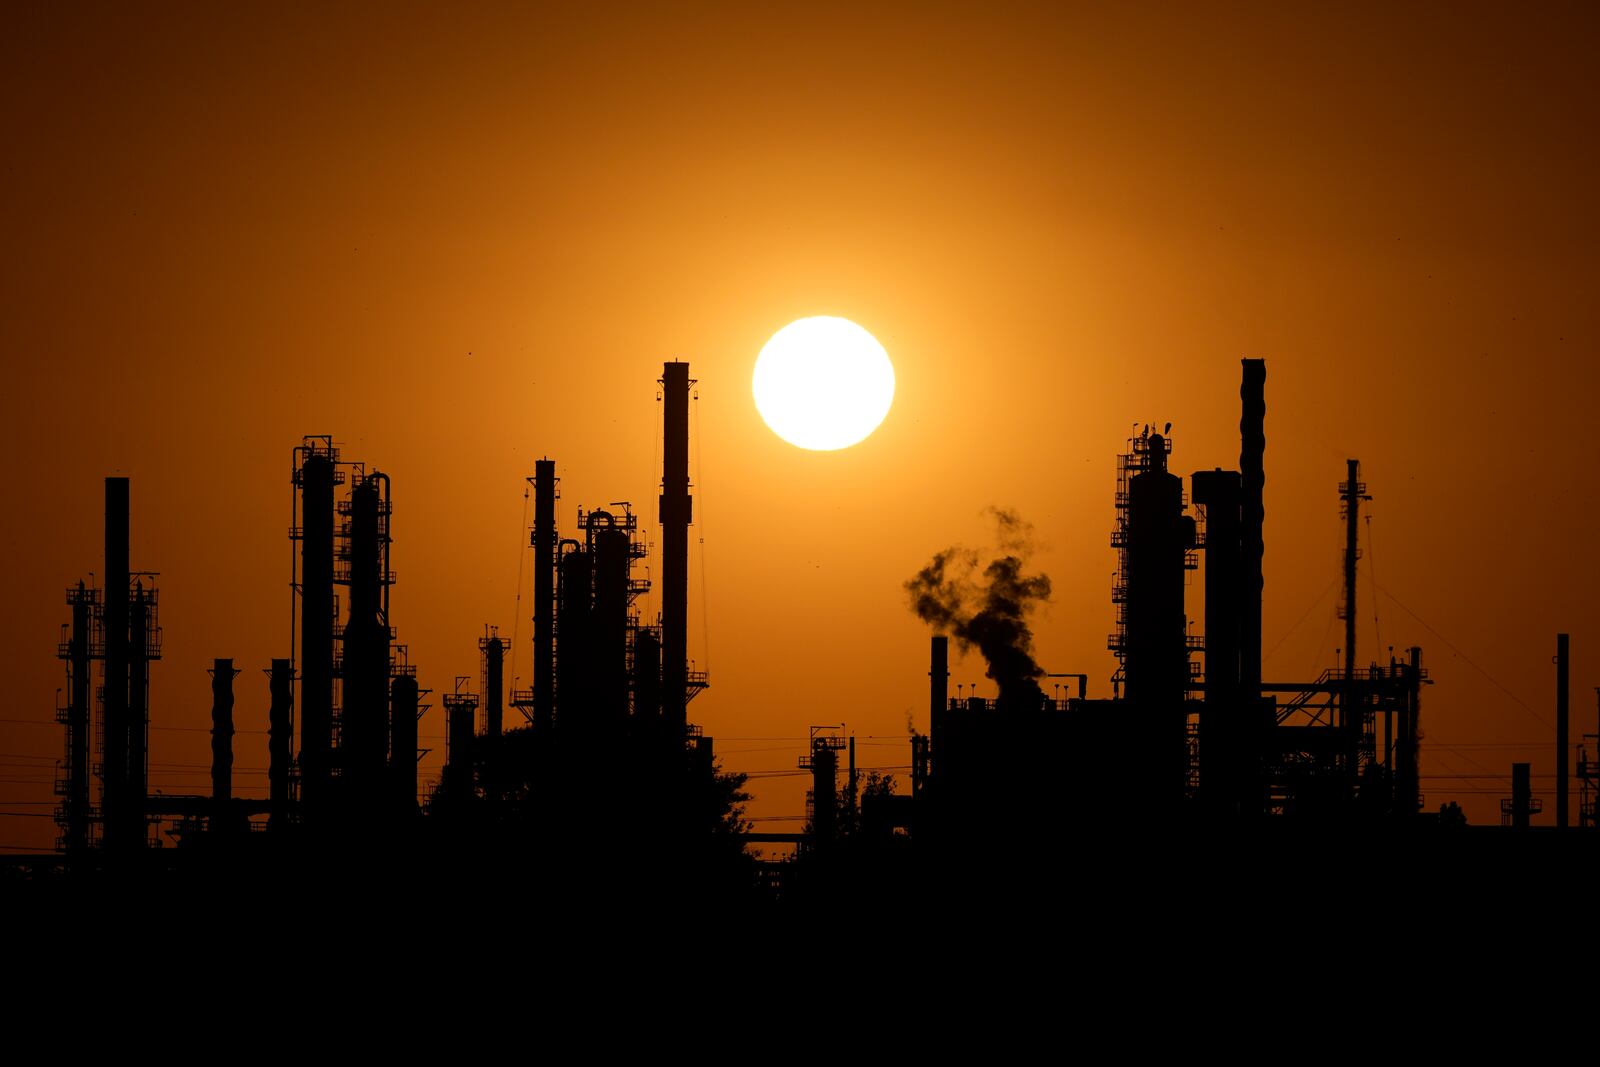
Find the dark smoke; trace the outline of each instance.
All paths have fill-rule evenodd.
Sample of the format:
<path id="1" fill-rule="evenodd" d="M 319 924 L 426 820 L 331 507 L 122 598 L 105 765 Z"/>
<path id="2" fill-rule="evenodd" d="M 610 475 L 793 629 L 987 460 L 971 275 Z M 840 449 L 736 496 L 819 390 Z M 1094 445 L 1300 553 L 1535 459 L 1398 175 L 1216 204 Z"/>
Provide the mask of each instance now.
<path id="1" fill-rule="evenodd" d="M 1037 603 L 1049 600 L 1051 589 L 1049 576 L 1024 574 L 1024 566 L 1032 550 L 1031 527 L 1010 510 L 990 508 L 998 524 L 997 541 L 1001 553 L 982 566 L 977 552 L 955 546 L 939 553 L 906 584 L 914 612 L 937 631 L 954 637 L 962 652 L 975 645 L 988 665 L 987 676 L 997 683 L 1002 708 L 1038 707 L 1044 697 L 1038 681 L 1044 672 L 1032 657 L 1032 634 L 1025 617 Z"/>

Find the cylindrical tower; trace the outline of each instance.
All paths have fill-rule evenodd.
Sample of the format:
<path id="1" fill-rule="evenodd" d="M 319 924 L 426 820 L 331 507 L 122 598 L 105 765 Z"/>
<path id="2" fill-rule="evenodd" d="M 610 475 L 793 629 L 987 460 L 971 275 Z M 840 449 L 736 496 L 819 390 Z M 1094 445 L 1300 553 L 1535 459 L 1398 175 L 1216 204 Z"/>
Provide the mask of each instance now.
<path id="1" fill-rule="evenodd" d="M 1242 361 L 1240 448 L 1241 499 L 1240 602 L 1242 607 L 1240 633 L 1241 663 L 1241 690 L 1245 699 L 1253 704 L 1259 701 L 1261 682 L 1261 622 L 1263 583 L 1263 564 L 1265 415 L 1264 384 L 1266 375 L 1264 359 L 1246 359 Z"/>
<path id="2" fill-rule="evenodd" d="M 663 475 L 659 517 L 662 525 L 662 687 L 663 717 L 669 729 L 685 729 L 688 679 L 687 664 L 688 528 L 692 521 L 692 503 L 689 491 L 688 464 L 689 432 L 688 422 L 689 364 L 673 361 L 663 365 Z"/>
<path id="3" fill-rule="evenodd" d="M 333 647 L 335 618 L 334 581 L 334 497 L 336 453 L 309 437 L 296 453 L 295 481 L 300 490 L 301 536 L 300 581 L 300 799 L 309 817 L 315 818 L 327 805 L 332 776 Z"/>
<path id="4" fill-rule="evenodd" d="M 1148 802 L 1164 808 L 1182 799 L 1188 763 L 1185 704 L 1188 677 L 1187 629 L 1184 608 L 1184 578 L 1187 553 L 1194 543 L 1194 520 L 1184 514 L 1182 481 L 1166 469 L 1167 443 L 1161 434 L 1152 434 L 1136 444 L 1135 457 L 1142 455 L 1143 467 L 1129 479 L 1126 542 L 1126 697 L 1137 723 L 1133 732 L 1144 751 L 1126 754 L 1130 760 L 1153 768 L 1150 787 L 1141 791 L 1134 804 Z"/>
<path id="5" fill-rule="evenodd" d="M 504 702 L 503 679 L 504 643 L 497 634 L 491 634 L 480 640 L 483 671 L 485 736 L 493 742 L 498 740 L 503 730 L 503 706 Z"/>
<path id="6" fill-rule="evenodd" d="M 592 695 L 587 691 L 591 592 L 591 559 L 588 553 L 574 545 L 572 550 L 559 553 L 558 573 L 556 639 L 559 652 L 556 660 L 557 724 L 564 731 L 582 727 L 587 717 L 585 712 Z"/>
<path id="7" fill-rule="evenodd" d="M 380 494 L 381 476 L 375 473 L 355 483 L 349 501 L 348 553 L 349 563 L 349 611 L 343 635 L 342 692 L 340 755 L 346 805 L 363 810 L 375 804 L 382 791 L 388 735 L 389 671 L 389 635 L 382 609 L 384 581 L 382 542 L 383 501 Z"/>
<path id="8" fill-rule="evenodd" d="M 536 461 L 535 490 L 535 523 L 532 536 L 534 552 L 534 671 L 535 727 L 547 731 L 553 723 L 555 701 L 554 622 L 555 607 L 555 559 L 557 538 L 555 514 L 557 483 L 554 461 L 547 458 Z"/>
<path id="9" fill-rule="evenodd" d="M 609 513 L 597 511 L 589 513 L 590 554 L 594 565 L 592 621 L 590 631 L 591 705 L 596 716 L 611 727 L 619 726 L 628 713 L 627 635 L 628 627 L 628 586 L 631 542 L 626 530 L 618 527 Z"/>
<path id="10" fill-rule="evenodd" d="M 234 700 L 233 685 L 236 674 L 232 659 L 214 659 L 212 673 L 212 690 L 213 694 L 211 739 L 212 757 L 212 800 L 211 829 L 213 833 L 226 832 L 230 829 L 233 792 L 232 785 L 234 721 Z"/>
<path id="11" fill-rule="evenodd" d="M 138 842 L 130 840 L 128 815 L 129 663 L 129 598 L 131 577 L 129 571 L 129 480 L 124 477 L 105 478 L 105 580 L 102 622 L 104 636 L 102 813 L 105 845 L 112 849 L 135 846 Z"/>

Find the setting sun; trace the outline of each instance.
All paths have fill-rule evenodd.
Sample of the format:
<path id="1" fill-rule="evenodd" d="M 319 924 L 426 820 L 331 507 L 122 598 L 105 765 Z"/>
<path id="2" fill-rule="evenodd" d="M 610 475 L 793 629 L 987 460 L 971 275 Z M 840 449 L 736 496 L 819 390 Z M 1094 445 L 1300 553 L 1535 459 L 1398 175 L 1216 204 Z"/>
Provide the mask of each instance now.
<path id="1" fill-rule="evenodd" d="M 826 315 L 797 320 L 775 333 L 759 354 L 753 376 L 753 392 L 757 408 L 767 425 L 782 439 L 807 450 L 823 451 L 843 449 L 862 441 L 880 425 L 891 407 L 895 386 L 894 369 L 885 350 L 867 330 L 846 319 Z"/>

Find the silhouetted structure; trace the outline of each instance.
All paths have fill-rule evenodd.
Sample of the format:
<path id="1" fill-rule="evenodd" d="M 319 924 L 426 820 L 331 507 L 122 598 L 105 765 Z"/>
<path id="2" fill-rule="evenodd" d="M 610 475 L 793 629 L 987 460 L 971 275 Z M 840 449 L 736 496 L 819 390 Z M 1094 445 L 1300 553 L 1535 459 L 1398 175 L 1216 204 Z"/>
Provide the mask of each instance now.
<path id="1" fill-rule="evenodd" d="M 1569 635 L 1561 632 L 1557 635 L 1556 672 L 1556 751 L 1555 784 L 1556 826 L 1561 830 L 1569 827 L 1568 771 L 1571 761 L 1569 737 Z"/>
<path id="2" fill-rule="evenodd" d="M 554 615 L 556 608 L 555 556 L 557 541 L 555 509 L 558 495 L 554 461 L 546 458 L 536 462 L 535 489 L 535 523 L 532 535 L 534 554 L 534 722 L 537 728 L 548 731 L 553 722 L 555 698 L 554 643 Z"/>
<path id="3" fill-rule="evenodd" d="M 466 690 L 467 677 L 457 677 L 454 692 L 444 696 L 442 700 L 446 715 L 446 759 L 441 786 L 441 798 L 450 810 L 458 810 L 470 801 L 473 791 L 474 727 L 479 700 L 478 696 Z"/>
<path id="4" fill-rule="evenodd" d="M 462 677 L 447 697 L 443 779 L 418 812 L 418 720 L 428 706 L 390 618 L 392 489 L 387 475 L 341 458 L 330 437 L 306 437 L 294 451 L 294 608 L 289 650 L 299 652 L 300 750 L 295 756 L 294 660 L 273 659 L 269 675 L 267 801 L 233 796 L 234 661 L 214 660 L 210 796 L 146 795 L 149 662 L 161 655 L 155 580 L 128 567 L 128 481 L 106 479 L 106 586 L 68 589 L 71 618 L 57 651 L 68 672 L 60 825 L 62 850 L 85 855 L 98 840 L 113 854 L 143 846 L 153 820 L 178 819 L 171 835 L 197 853 L 272 848 L 323 859 L 364 841 L 449 852 L 455 865 L 493 856 L 621 881 L 616 836 L 659 871 L 685 864 L 747 875 L 738 778 L 716 773 L 713 741 L 687 719 L 687 704 L 707 683 L 687 658 L 690 379 L 687 363 L 662 366 L 661 616 L 642 620 L 638 603 L 651 584 L 634 573 L 648 549 L 628 501 L 576 512 L 567 538 L 558 527 L 556 462 L 540 458 L 534 474 L 532 688 L 506 691 L 506 641 L 490 626 L 479 641 L 481 695 Z M 1362 667 L 1355 640 L 1360 504 L 1370 499 L 1353 458 L 1339 487 L 1344 527 L 1343 661 L 1310 681 L 1264 681 L 1261 673 L 1265 364 L 1249 359 L 1242 362 L 1240 470 L 1199 470 L 1192 476 L 1193 514 L 1171 465 L 1171 427 L 1134 433 L 1117 467 L 1112 698 L 1089 699 L 1085 675 L 1047 674 L 1035 658 L 1028 612 L 1051 594 L 1047 576 L 1028 573 L 1028 525 L 997 509 L 1002 551 L 988 562 L 948 549 L 908 583 L 916 612 L 938 630 L 929 645 L 929 735 L 912 734 L 909 796 L 895 796 L 885 779 L 858 780 L 854 739 L 836 727 L 814 727 L 801 767 L 811 771 L 806 833 L 757 835 L 795 843 L 817 863 L 870 863 L 915 845 L 943 858 L 1103 835 L 1120 842 L 1167 826 L 1420 825 L 1421 688 L 1427 681 L 1418 648 Z M 949 637 L 983 654 L 997 697 L 950 696 Z M 1558 637 L 1557 825 L 1566 825 L 1567 640 Z M 104 739 L 101 804 L 93 805 L 94 660 L 104 662 L 99 712 Z M 1191 634 L 1184 587 L 1204 554 L 1204 639 Z M 1504 814 L 1520 829 L 1539 808 L 1521 764 Z M 1594 764 L 1580 753 L 1581 821 L 1594 824 Z M 1043 678 L 1079 678 L 1078 688 L 1045 696 Z M 255 815 L 270 815 L 271 836 L 245 833 Z M 845 789 L 839 792 L 840 752 L 849 753 Z M 506 702 L 527 721 L 505 722 Z"/>
<path id="5" fill-rule="evenodd" d="M 291 658 L 272 659 L 269 671 L 269 794 L 270 828 L 279 832 L 287 830 L 290 822 L 293 801 L 292 784 L 293 696 L 294 669 Z"/>
<path id="6" fill-rule="evenodd" d="M 669 729 L 682 731 L 686 722 L 686 706 L 689 696 L 687 653 L 688 527 L 692 521 L 692 499 L 689 493 L 688 462 L 688 407 L 690 382 L 688 364 L 674 361 L 663 365 L 663 472 L 660 512 L 662 531 L 662 713 Z"/>
<path id="7" fill-rule="evenodd" d="M 80 580 L 76 587 L 68 590 L 67 600 L 72 612 L 70 627 L 58 653 L 68 663 L 68 698 L 64 716 L 58 708 L 58 720 L 66 724 L 65 759 L 66 779 L 57 786 L 63 791 L 64 799 L 57 821 L 63 831 L 57 847 L 66 852 L 79 852 L 91 844 L 90 761 L 90 718 L 94 687 L 90 663 L 101 650 L 97 648 L 99 631 L 94 624 L 98 620 L 101 606 L 99 590 L 87 588 Z"/>
<path id="8" fill-rule="evenodd" d="M 297 488 L 298 522 L 291 527 L 291 537 L 300 539 L 299 570 L 291 581 L 299 596 L 300 654 L 300 711 L 299 787 L 303 818 L 314 819 L 332 803 L 334 731 L 333 706 L 335 600 L 334 596 L 334 487 L 344 479 L 335 467 L 340 457 L 330 437 L 307 437 L 294 451 L 293 483 Z"/>
<path id="9" fill-rule="evenodd" d="M 1512 796 L 1507 805 L 1503 804 L 1503 812 L 1508 812 L 1512 828 L 1518 830 L 1528 830 L 1530 823 L 1530 816 L 1538 810 L 1536 806 L 1537 802 L 1532 796 L 1531 783 L 1531 765 L 1527 763 L 1512 763 Z"/>
<path id="10" fill-rule="evenodd" d="M 393 808 L 400 823 L 408 824 L 417 816 L 418 786 L 418 720 L 426 709 L 421 703 L 422 690 L 417 681 L 414 667 L 403 663 L 395 666 L 390 695 L 393 728 L 390 767 Z"/>
<path id="11" fill-rule="evenodd" d="M 846 747 L 846 739 L 839 734 L 841 727 L 827 726 L 814 726 L 810 728 L 809 752 L 800 758 L 799 767 L 812 772 L 812 787 L 808 794 L 807 824 L 812 843 L 816 845 L 825 845 L 836 837 L 839 831 L 840 815 L 837 778 L 838 768 L 838 753 Z"/>
<path id="12" fill-rule="evenodd" d="M 233 681 L 239 672 L 234 669 L 232 659 L 217 658 L 211 671 L 213 696 L 211 741 L 212 755 L 212 801 L 211 824 L 213 828 L 231 827 L 233 808 L 233 772 L 234 704 Z"/>
<path id="13" fill-rule="evenodd" d="M 1585 744 L 1580 745 L 1576 768 L 1576 774 L 1580 783 L 1580 800 L 1579 823 L 1580 827 L 1593 829 L 1600 828 L 1600 805 L 1596 804 L 1600 796 L 1600 760 L 1591 758 L 1591 753 L 1600 754 L 1600 687 L 1596 687 L 1597 724 L 1595 733 L 1582 735 Z"/>
<path id="14" fill-rule="evenodd" d="M 1354 632 L 1359 503 L 1368 498 L 1354 459 L 1340 488 L 1346 529 L 1342 615 L 1346 621 L 1346 662 L 1311 681 L 1263 681 L 1259 672 L 1265 431 L 1264 363 L 1245 359 L 1241 392 L 1241 471 L 1203 470 L 1193 475 L 1194 500 L 1204 521 L 1203 538 L 1186 510 L 1182 482 L 1168 472 L 1171 438 L 1145 425 L 1119 459 L 1115 526 L 1117 628 L 1108 643 L 1119 659 L 1111 700 L 1057 699 L 999 700 L 948 698 L 944 647 L 936 637 L 930 667 L 933 708 L 920 832 L 968 841 L 1005 832 L 1033 836 L 1051 827 L 1169 826 L 1198 815 L 1213 825 L 1248 823 L 1270 816 L 1313 822 L 1377 816 L 1409 819 L 1419 811 L 1420 688 L 1426 681 L 1418 648 L 1386 665 L 1356 666 Z M 947 551 L 907 584 L 920 617 L 967 639 L 946 571 L 953 557 Z M 1184 602 L 1186 570 L 1196 568 L 1201 544 L 1205 554 L 1205 637 L 1190 636 Z M 1027 648 L 1026 624 L 1013 627 L 1015 648 Z M 978 644 L 996 678 L 996 651 Z M 1204 650 L 1203 672 L 1190 656 Z"/>

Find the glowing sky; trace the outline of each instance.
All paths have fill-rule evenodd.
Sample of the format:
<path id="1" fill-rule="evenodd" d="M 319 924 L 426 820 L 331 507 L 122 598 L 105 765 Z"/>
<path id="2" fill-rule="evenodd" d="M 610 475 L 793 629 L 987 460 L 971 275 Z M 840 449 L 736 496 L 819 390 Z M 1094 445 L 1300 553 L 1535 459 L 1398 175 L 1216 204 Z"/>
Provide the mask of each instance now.
<path id="1" fill-rule="evenodd" d="M 563 512 L 629 498 L 650 515 L 659 475 L 654 381 L 665 358 L 689 359 L 695 377 L 691 653 L 713 684 L 690 708 L 734 770 L 792 770 L 809 724 L 849 723 L 870 766 L 904 766 L 907 722 L 926 730 L 926 630 L 907 612 L 901 584 L 936 548 L 986 537 L 985 506 L 1012 506 L 1035 525 L 1056 595 L 1036 637 L 1047 670 L 1091 672 L 1091 696 L 1108 693 L 1113 463 L 1133 423 L 1172 421 L 1176 471 L 1236 465 L 1239 357 L 1267 358 L 1266 635 L 1268 673 L 1314 676 L 1333 661 L 1340 538 L 1336 486 L 1356 456 L 1374 498 L 1360 622 L 1367 649 L 1422 643 L 1436 683 L 1424 696 L 1426 803 L 1460 798 L 1476 822 L 1494 818 L 1513 758 L 1548 774 L 1555 632 L 1573 633 L 1574 734 L 1592 730 L 1600 663 L 1592 516 L 1597 272 L 1595 18 L 1587 7 L 1330 10 L 874 5 L 438 9 L 163 6 L 10 10 L 0 44 L 7 503 L 0 526 L 11 563 L 1 638 L 10 693 L 0 811 L 46 813 L 61 731 L 49 721 L 63 676 L 54 654 L 65 586 L 100 566 L 101 478 L 132 477 L 134 566 L 160 572 L 167 658 L 153 674 L 152 785 L 174 793 L 205 790 L 210 659 L 237 660 L 239 729 L 265 729 L 267 660 L 289 653 L 290 451 L 304 433 L 326 433 L 395 480 L 394 621 L 427 688 L 475 673 L 483 624 L 514 631 L 524 477 L 544 454 L 560 463 Z M 748 397 L 754 355 L 785 322 L 822 313 L 866 323 L 896 359 L 895 414 L 859 447 L 804 453 L 768 433 Z M 758 778 L 761 817 L 802 813 L 802 776 Z M 240 792 L 264 791 L 265 735 L 239 734 Z M 50 820 L 5 816 L 0 844 L 49 845 Z M 969 659 L 953 680 L 983 679 Z"/>

